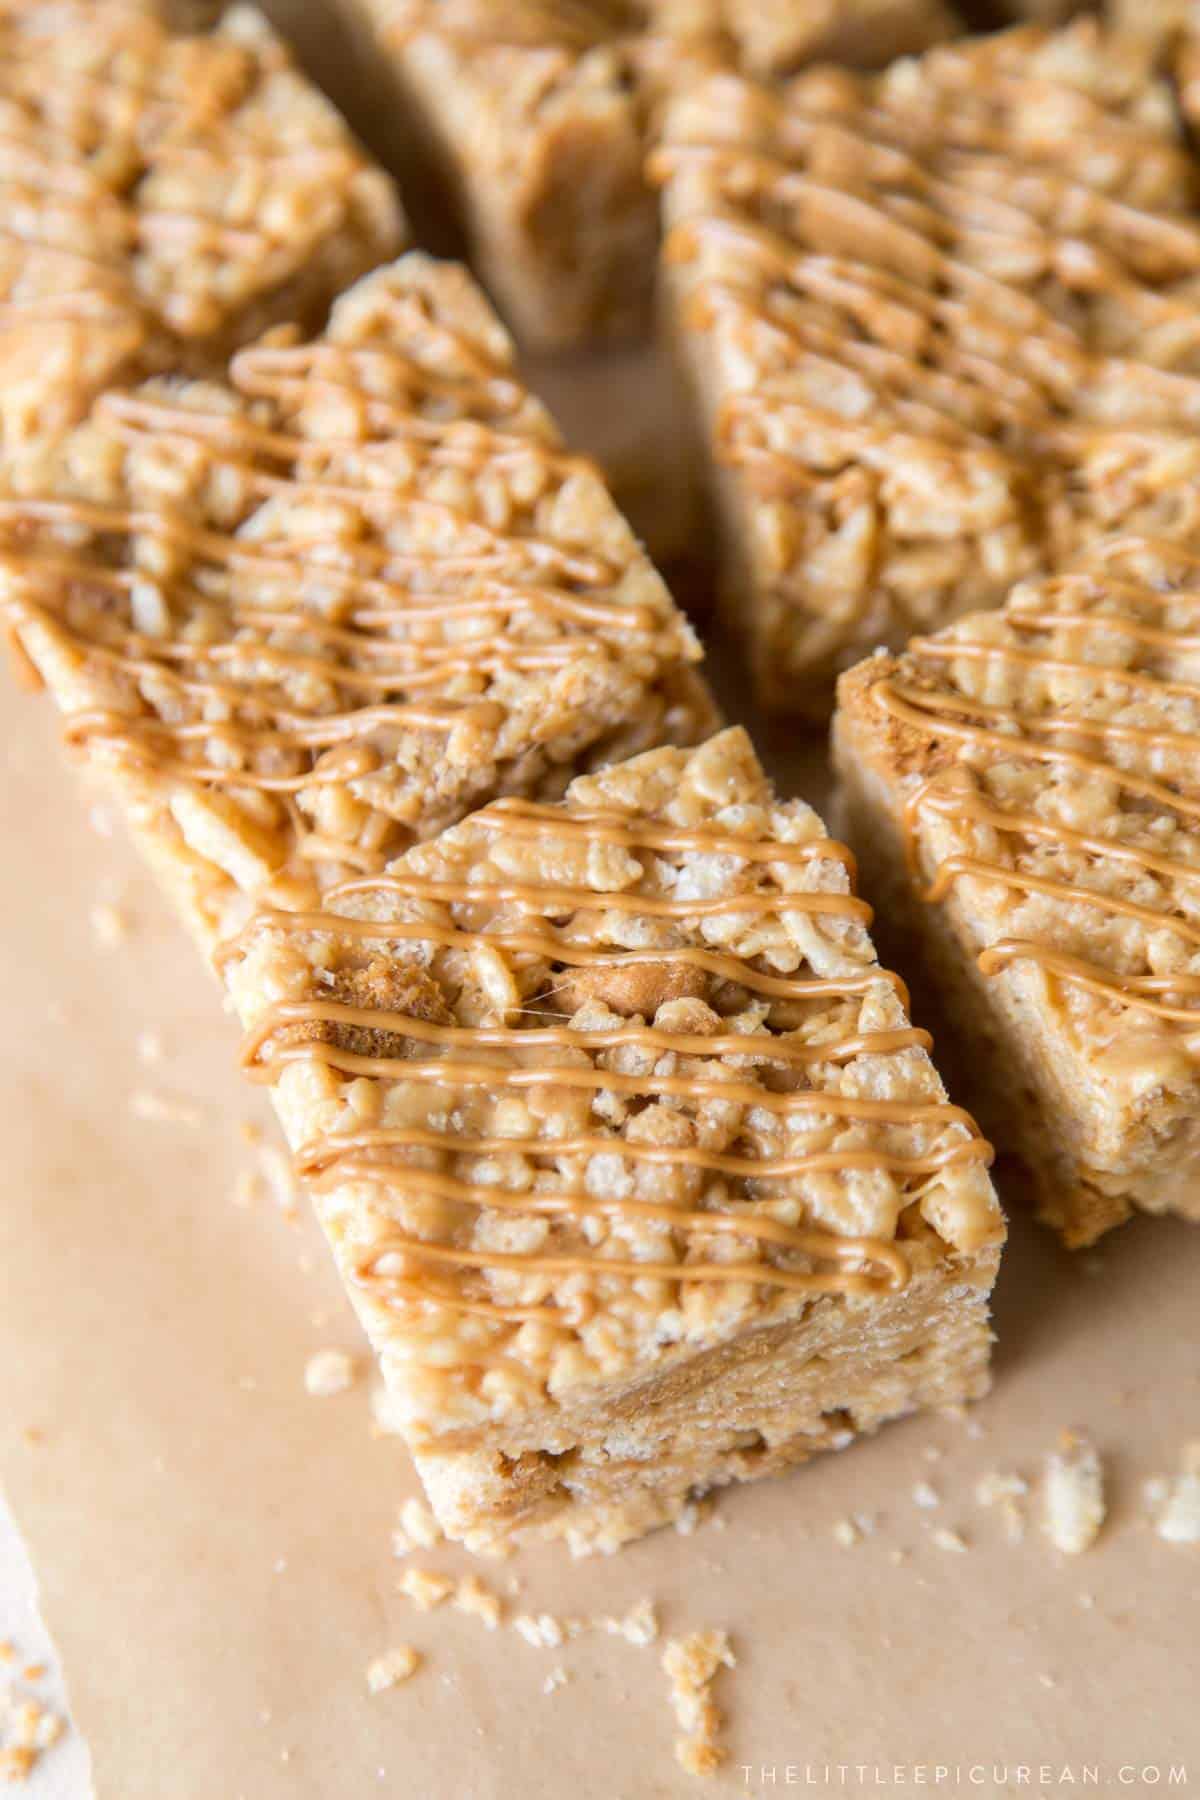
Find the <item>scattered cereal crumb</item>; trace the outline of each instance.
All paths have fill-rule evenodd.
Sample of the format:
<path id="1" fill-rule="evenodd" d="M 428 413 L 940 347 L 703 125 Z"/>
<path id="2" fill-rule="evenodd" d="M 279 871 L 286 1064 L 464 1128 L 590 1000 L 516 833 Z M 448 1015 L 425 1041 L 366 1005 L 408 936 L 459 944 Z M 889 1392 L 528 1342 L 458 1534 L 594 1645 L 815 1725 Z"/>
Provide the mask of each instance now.
<path id="1" fill-rule="evenodd" d="M 1180 1472 L 1170 1485 L 1156 1523 L 1157 1534 L 1167 1542 L 1178 1544 L 1194 1544 L 1200 1542 L 1200 1439 L 1185 1445 L 1182 1455 Z"/>
<path id="2" fill-rule="evenodd" d="M 561 1665 L 557 1665 L 545 1678 L 542 1687 L 543 1694 L 549 1695 L 566 1685 L 569 1678 L 567 1670 Z"/>
<path id="3" fill-rule="evenodd" d="M 355 1383 L 358 1365 L 355 1358 L 344 1350 L 329 1348 L 314 1353 L 307 1361 L 304 1372 L 304 1384 L 307 1392 L 314 1397 L 330 1397 L 346 1391 Z"/>
<path id="4" fill-rule="evenodd" d="M 671 1703 L 678 1723 L 684 1734 L 675 1741 L 676 1760 L 689 1774 L 704 1775 L 714 1772 L 725 1761 L 726 1751 L 718 1740 L 724 1718 L 708 1692 L 721 1667 L 733 1668 L 737 1664 L 726 1631 L 711 1629 L 667 1641 L 661 1663 L 671 1682 Z"/>
<path id="5" fill-rule="evenodd" d="M 1082 1591 L 1078 1597 L 1078 1603 L 1081 1609 L 1090 1611 L 1095 1608 L 1095 1599 L 1093 1594 L 1087 1591 Z"/>
<path id="6" fill-rule="evenodd" d="M 419 1610 L 428 1612 L 443 1604 L 455 1590 L 455 1580 L 431 1571 L 414 1568 L 406 1568 L 399 1581 L 400 1591 L 413 1601 Z"/>
<path id="7" fill-rule="evenodd" d="M 14 1661 L 17 1656 L 17 1650 L 11 1639 L 0 1640 L 0 1661 L 9 1662 Z"/>
<path id="8" fill-rule="evenodd" d="M 247 1145 L 254 1146 L 260 1143 L 263 1137 L 263 1130 L 259 1123 L 252 1119 L 243 1119 L 239 1126 L 239 1135 Z"/>
<path id="9" fill-rule="evenodd" d="M 980 1477 L 976 1485 L 975 1494 L 978 1504 L 984 1507 L 993 1507 L 998 1510 L 1008 1539 L 1014 1543 L 1022 1541 L 1025 1531 L 1025 1520 L 1022 1503 L 1029 1490 L 1029 1483 L 1017 1473 L 993 1470 Z"/>
<path id="10" fill-rule="evenodd" d="M 931 1531 L 930 1536 L 934 1545 L 942 1551 L 953 1553 L 964 1553 L 968 1548 L 968 1544 L 960 1532 L 944 1526 L 938 1526 Z"/>
<path id="11" fill-rule="evenodd" d="M 415 1672 L 421 1660 L 419 1652 L 412 1646 L 405 1644 L 392 1648 L 373 1660 L 367 1667 L 366 1676 L 368 1691 L 372 1694 L 377 1694 L 396 1686 L 410 1678 Z"/>
<path id="12" fill-rule="evenodd" d="M 164 1053 L 162 1040 L 158 1033 L 148 1028 L 139 1033 L 136 1042 L 136 1053 L 140 1061 L 149 1066 L 161 1061 Z"/>
<path id="13" fill-rule="evenodd" d="M 659 1632 L 659 1623 L 654 1606 L 649 1598 L 644 1598 L 634 1604 L 622 1618 L 604 1616 L 598 1622 L 600 1628 L 612 1634 L 621 1636 L 629 1643 L 639 1647 L 646 1647 L 657 1639 Z"/>
<path id="14" fill-rule="evenodd" d="M 1072 1432 L 1063 1431 L 1059 1450 L 1048 1456 L 1044 1484 L 1043 1529 L 1055 1547 L 1066 1554 L 1078 1554 L 1090 1547 L 1098 1535 L 1106 1515 L 1103 1487 L 1103 1471 L 1098 1453 L 1087 1439 Z"/>
<path id="15" fill-rule="evenodd" d="M 129 1098 L 129 1109 L 134 1117 L 147 1122 L 182 1125 L 195 1130 L 204 1122 L 201 1109 L 193 1103 L 145 1089 L 135 1089 Z"/>
<path id="16" fill-rule="evenodd" d="M 10 1686 L 0 1692 L 0 1778 L 12 1782 L 24 1782 L 34 1771 L 40 1757 L 60 1739 L 65 1729 L 65 1721 L 33 1695 Z M 29 1663 L 22 1669 L 22 1680 L 36 1683 L 46 1677 L 46 1666 L 40 1663 Z M 16 1647 L 6 1639 L 0 1647 L 0 1656 L 6 1662 L 16 1661 Z"/>
<path id="17" fill-rule="evenodd" d="M 1038 1678 L 1041 1685 L 1047 1689 L 1053 1689 L 1058 1685 L 1053 1675 L 1045 1672 L 1040 1672 Z"/>
<path id="18" fill-rule="evenodd" d="M 435 1546 L 443 1540 L 443 1534 L 431 1510 L 417 1498 L 410 1498 L 401 1505 L 399 1517 L 399 1526 L 392 1536 L 393 1554 L 406 1555 L 414 1546 L 427 1549 Z"/>
<path id="19" fill-rule="evenodd" d="M 832 1534 L 836 1543 L 845 1548 L 852 1547 L 859 1542 L 861 1534 L 859 1528 L 853 1519 L 848 1517 L 835 1522 L 832 1528 Z"/>
<path id="20" fill-rule="evenodd" d="M 119 908 L 109 903 L 97 903 L 91 908 L 89 917 L 94 938 L 101 948 L 111 949 L 125 941 L 129 934 L 128 920 Z"/>
<path id="21" fill-rule="evenodd" d="M 914 1504 L 923 1509 L 932 1509 L 940 1505 L 940 1496 L 936 1489 L 927 1481 L 922 1480 L 914 1484 L 912 1491 L 912 1497 Z"/>
<path id="22" fill-rule="evenodd" d="M 559 1648 L 565 1640 L 563 1628 L 559 1620 L 546 1612 L 539 1615 L 520 1614 L 513 1619 L 513 1627 L 530 1645 L 540 1648 Z"/>
<path id="23" fill-rule="evenodd" d="M 893 1564 L 898 1566 L 908 1560 L 909 1553 L 904 1549 L 899 1547 L 893 1547 L 888 1552 L 888 1560 Z"/>
<path id="24" fill-rule="evenodd" d="M 459 1580 L 454 1595 L 454 1605 L 460 1611 L 480 1618 L 488 1630 L 494 1630 L 499 1623 L 501 1615 L 501 1599 L 475 1575 L 467 1575 Z"/>

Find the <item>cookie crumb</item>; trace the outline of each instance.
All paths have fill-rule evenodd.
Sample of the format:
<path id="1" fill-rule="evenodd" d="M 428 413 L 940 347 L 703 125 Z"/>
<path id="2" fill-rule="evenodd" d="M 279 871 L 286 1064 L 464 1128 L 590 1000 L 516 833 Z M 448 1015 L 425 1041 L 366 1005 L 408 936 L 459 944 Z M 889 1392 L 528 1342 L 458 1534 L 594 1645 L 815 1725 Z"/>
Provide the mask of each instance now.
<path id="1" fill-rule="evenodd" d="M 1025 1519 L 1022 1504 L 1029 1491 L 1029 1485 L 1025 1478 L 1014 1472 L 992 1470 L 980 1477 L 976 1485 L 975 1496 L 978 1504 L 983 1507 L 996 1509 L 1000 1516 L 1006 1536 L 1011 1543 L 1022 1542 L 1025 1532 Z"/>
<path id="2" fill-rule="evenodd" d="M 399 1588 L 421 1611 L 428 1612 L 443 1604 L 454 1593 L 456 1585 L 453 1579 L 438 1574 L 432 1571 L 415 1568 L 406 1568 L 400 1579 Z"/>
<path id="3" fill-rule="evenodd" d="M 836 1543 L 843 1548 L 851 1548 L 859 1542 L 861 1534 L 859 1529 L 853 1519 L 848 1517 L 835 1522 L 832 1528 L 832 1534 Z"/>
<path id="4" fill-rule="evenodd" d="M 546 1677 L 542 1686 L 542 1694 L 549 1695 L 566 1685 L 569 1678 L 567 1670 L 561 1665 L 557 1665 Z"/>
<path id="5" fill-rule="evenodd" d="M 331 1397 L 346 1391 L 355 1383 L 358 1365 L 355 1358 L 343 1350 L 330 1348 L 316 1352 L 307 1361 L 304 1372 L 304 1384 L 307 1392 L 314 1397 Z"/>
<path id="6" fill-rule="evenodd" d="M 117 906 L 107 903 L 98 903 L 91 908 L 90 919 L 93 936 L 98 946 L 105 949 L 112 949 L 125 942 L 129 935 L 129 924 L 125 915 Z"/>
<path id="7" fill-rule="evenodd" d="M 547 1612 L 539 1615 L 520 1614 L 513 1619 L 513 1627 L 524 1640 L 535 1648 L 559 1648 L 566 1639 L 561 1622 Z"/>
<path id="8" fill-rule="evenodd" d="M 1156 1533 L 1165 1541 L 1176 1544 L 1194 1544 L 1200 1542 L 1200 1439 L 1186 1444 L 1182 1453 L 1180 1473 L 1169 1485 L 1156 1522 Z"/>
<path id="9" fill-rule="evenodd" d="M 494 1630 L 499 1624 L 502 1610 L 500 1598 L 475 1575 L 468 1575 L 460 1579 L 454 1592 L 453 1603 L 456 1609 L 466 1614 L 480 1618 L 487 1629 Z"/>
<path id="10" fill-rule="evenodd" d="M 646 1596 L 634 1604 L 622 1618 L 604 1616 L 597 1621 L 600 1628 L 613 1635 L 621 1636 L 629 1643 L 638 1647 L 646 1647 L 657 1639 L 659 1632 L 659 1623 L 653 1602 Z"/>
<path id="11" fill-rule="evenodd" d="M 129 1110 L 134 1117 L 145 1122 L 179 1125 L 192 1129 L 199 1129 L 203 1122 L 202 1110 L 192 1103 L 147 1089 L 135 1089 L 129 1096 Z"/>
<path id="12" fill-rule="evenodd" d="M 935 1488 L 927 1481 L 922 1480 L 914 1484 L 912 1491 L 912 1498 L 915 1505 L 923 1509 L 933 1509 L 940 1505 L 941 1497 Z"/>
<path id="13" fill-rule="evenodd" d="M 931 1531 L 930 1536 L 932 1542 L 940 1550 L 950 1553 L 965 1553 L 969 1546 L 959 1531 L 943 1526 L 938 1526 Z"/>
<path id="14" fill-rule="evenodd" d="M 415 1672 L 421 1661 L 420 1653 L 411 1645 L 404 1644 L 393 1647 L 376 1658 L 367 1666 L 366 1681 L 369 1693 L 374 1695 L 392 1688 L 409 1679 Z"/>
<path id="15" fill-rule="evenodd" d="M 725 1630 L 710 1629 L 667 1641 L 660 1663 L 671 1681 L 671 1702 L 677 1721 L 684 1734 L 675 1743 L 676 1760 L 688 1774 L 706 1775 L 717 1771 L 728 1755 L 719 1738 L 724 1719 L 708 1690 L 722 1667 L 733 1669 L 737 1662 Z"/>
<path id="16" fill-rule="evenodd" d="M 392 1554 L 399 1557 L 406 1555 L 415 1547 L 426 1549 L 433 1548 L 443 1540 L 443 1534 L 431 1510 L 417 1499 L 411 1498 L 403 1503 L 400 1510 L 398 1527 L 392 1533 Z"/>
<path id="17" fill-rule="evenodd" d="M 1095 1542 L 1106 1517 L 1102 1465 L 1096 1449 L 1084 1436 L 1065 1430 L 1061 1435 L 1060 1448 L 1047 1458 L 1043 1497 L 1043 1529 L 1055 1548 L 1066 1554 L 1080 1554 Z"/>

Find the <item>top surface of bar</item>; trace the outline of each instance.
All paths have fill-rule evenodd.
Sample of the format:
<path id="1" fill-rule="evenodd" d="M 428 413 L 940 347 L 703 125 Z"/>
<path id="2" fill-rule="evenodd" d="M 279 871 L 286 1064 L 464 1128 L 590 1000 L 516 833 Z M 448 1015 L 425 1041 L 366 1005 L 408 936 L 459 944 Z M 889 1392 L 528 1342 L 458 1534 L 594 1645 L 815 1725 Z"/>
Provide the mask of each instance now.
<path id="1" fill-rule="evenodd" d="M 871 648 L 1003 596 L 1017 578 L 1063 564 L 1089 542 L 1117 527 L 1189 537 L 1200 531 L 1197 471 L 1200 233 L 1194 213 L 1200 173 L 1183 140 L 1173 100 L 1144 42 L 1107 36 L 1090 21 L 1053 35 L 1033 27 L 935 50 L 869 78 L 823 69 L 774 91 L 723 74 L 682 94 L 670 110 L 666 143 L 651 162 L 666 187 L 667 257 L 683 323 L 711 357 L 715 445 L 751 515 L 754 552 L 793 624 L 797 667 Z"/>
<path id="2" fill-rule="evenodd" d="M 1023 971 L 1049 1026 L 1086 1070 L 1087 1087 L 1135 1101 L 1195 1081 L 1200 1032 L 1200 935 L 1194 913 L 1200 876 L 1200 561 L 1186 550 L 1157 541 L 1121 538 L 1096 551 L 1074 572 L 1017 587 L 1004 611 L 966 618 L 934 637 L 919 639 L 879 676 L 868 662 L 847 679 L 874 711 L 905 801 L 905 817 L 930 900 L 951 900 L 987 975 Z"/>
<path id="3" fill-rule="evenodd" d="M 0 501 L 0 596 L 8 619 L 70 713 L 67 737 L 94 758 L 164 784 L 175 825 L 214 875 L 284 904 L 327 876 L 378 867 L 387 856 L 501 791 L 534 791 L 598 743 L 634 731 L 661 686 L 650 729 L 671 735 L 669 683 L 700 655 L 694 637 L 589 464 L 566 453 L 547 414 L 513 376 L 511 343 L 464 272 L 414 253 L 362 281 L 337 303 L 325 335 L 309 343 L 284 330 L 234 357 L 229 383 L 153 380 L 134 391 L 109 393 L 63 445 L 44 491 Z"/>
<path id="4" fill-rule="evenodd" d="M 84 410 L 88 398 L 131 357 L 143 356 L 150 367 L 183 362 L 189 347 L 245 341 L 278 315 L 262 310 L 280 298 L 291 317 L 327 305 L 336 290 L 400 248 L 405 230 L 391 182 L 367 160 L 336 111 L 301 74 L 259 13 L 234 7 L 211 36 L 173 36 L 149 8 L 114 0 L 0 5 L 0 420 L 6 453 Z"/>
<path id="5" fill-rule="evenodd" d="M 573 783 L 565 807 L 501 800 L 368 879 L 341 888 L 318 914 L 261 916 L 226 955 L 227 977 L 250 1030 L 247 1067 L 274 1084 L 304 1171 L 326 1197 L 323 1217 L 378 1348 L 411 1370 L 395 1378 L 402 1405 L 457 1424 L 491 1404 L 523 1405 L 664 1354 L 783 1316 L 798 1293 L 869 1296 L 903 1285 L 910 1272 L 999 1241 L 1002 1229 L 981 1139 L 944 1091 L 895 979 L 877 964 L 843 851 L 803 801 L 776 802 L 743 731 L 726 731 L 695 751 L 660 749 Z"/>

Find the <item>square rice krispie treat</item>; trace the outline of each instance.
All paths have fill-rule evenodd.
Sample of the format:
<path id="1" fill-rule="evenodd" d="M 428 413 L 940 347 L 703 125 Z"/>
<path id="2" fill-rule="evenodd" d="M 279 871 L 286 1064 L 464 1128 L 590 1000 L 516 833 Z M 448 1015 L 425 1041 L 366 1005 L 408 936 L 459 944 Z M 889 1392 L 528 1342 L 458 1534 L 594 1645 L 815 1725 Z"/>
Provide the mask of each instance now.
<path id="1" fill-rule="evenodd" d="M 279 320 L 298 320 L 316 330 L 338 291 L 402 247 L 404 223 L 392 185 L 366 158 L 335 111 L 298 71 L 259 13 L 236 6 L 211 37 L 172 36 L 151 5 L 119 0 L 5 1 L 0 10 L 0 454 L 12 469 L 80 418 L 105 384 L 159 368 L 205 370 Z"/>
<path id="2" fill-rule="evenodd" d="M 0 499 L 0 608 L 25 666 L 48 685 L 66 715 L 67 740 L 119 785 L 140 836 L 206 946 L 243 919 L 249 904 L 313 905 L 323 884 L 379 867 L 398 851 L 500 793 L 559 795 L 577 770 L 663 741 L 694 742 L 713 728 L 713 706 L 695 669 L 700 647 L 590 465 L 566 452 L 548 416 L 514 377 L 511 342 L 464 271 L 414 253 L 364 279 L 337 302 L 325 333 L 312 342 L 283 327 L 233 358 L 227 381 L 154 378 L 136 389 L 109 392 L 46 463 L 39 492 Z"/>
<path id="3" fill-rule="evenodd" d="M 502 799 L 375 874 L 326 893 L 322 911 L 259 914 L 220 958 L 247 1034 L 245 1067 L 272 1091 L 348 1287 L 380 1357 L 396 1413 L 445 1530 L 482 1550 L 514 1537 L 564 1537 L 578 1550 L 609 1548 L 681 1513 L 691 1497 L 717 1485 L 775 1472 L 918 1407 L 964 1401 L 987 1386 L 988 1301 L 1004 1229 L 987 1172 L 989 1148 L 943 1088 L 898 980 L 878 965 L 845 853 L 802 801 L 777 801 L 740 728 L 692 750 L 661 748 L 575 781 L 560 805 Z"/>
<path id="4" fill-rule="evenodd" d="M 667 141 L 651 161 L 664 190 L 669 321 L 696 389 L 726 548 L 726 587 L 766 705 L 809 714 L 828 709 L 837 672 L 871 649 L 1002 599 L 1017 578 L 1063 566 L 1085 545 L 1117 527 L 1191 536 L 1200 526 L 1200 308 L 1200 170 L 1182 140 L 1171 88 L 1155 74 L 1153 46 L 1083 22 L 1056 34 L 1032 27 L 934 50 L 869 78 L 821 69 L 774 90 L 720 74 L 690 89 L 668 110 Z"/>
<path id="5" fill-rule="evenodd" d="M 771 74 L 823 57 L 875 66 L 951 34 L 955 19 L 940 0 L 653 0 L 338 0 L 338 11 L 359 44 L 365 77 L 403 123 L 405 186 L 419 190 L 422 163 L 438 171 L 427 228 L 443 228 L 447 205 L 463 231 L 473 262 L 525 349 L 549 353 L 648 334 L 659 218 L 656 198 L 644 179 L 644 161 L 666 97 L 707 71 L 741 62 Z M 391 81 L 380 80 L 381 56 Z"/>
<path id="6" fill-rule="evenodd" d="M 1086 1244 L 1137 1209 L 1200 1218 L 1200 566 L 1195 554 L 1159 541 L 1124 537 L 1094 551 L 1071 572 L 1018 585 L 1002 611 L 968 617 L 932 637 L 915 638 L 903 656 L 871 658 L 842 678 L 834 736 L 850 834 L 885 917 L 909 947 L 920 945 L 927 985 L 940 994 L 953 1030 L 954 1053 L 986 1129 L 1023 1159 L 1032 1176 L 1039 1212 L 1072 1245 Z"/>

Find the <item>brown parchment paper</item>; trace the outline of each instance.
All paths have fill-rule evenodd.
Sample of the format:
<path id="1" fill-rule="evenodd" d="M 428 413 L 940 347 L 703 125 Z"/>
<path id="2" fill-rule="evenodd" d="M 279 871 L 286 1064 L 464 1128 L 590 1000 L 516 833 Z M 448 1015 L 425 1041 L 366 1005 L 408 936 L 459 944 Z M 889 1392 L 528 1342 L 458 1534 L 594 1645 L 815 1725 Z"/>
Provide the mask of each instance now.
<path id="1" fill-rule="evenodd" d="M 50 706 L 5 689 L 0 799 L 4 870 L 0 1058 L 0 1475 L 28 1539 L 102 1800 L 363 1800 L 367 1796 L 636 1800 L 698 1791 L 675 1766 L 661 1653 L 594 1632 L 550 1651 L 446 1610 L 423 1616 L 399 1592 L 388 1536 L 413 1480 L 395 1440 L 371 1436 L 365 1382 L 330 1400 L 305 1394 L 304 1363 L 320 1347 L 360 1348 L 357 1331 L 306 1215 L 290 1222 L 268 1195 L 238 1205 L 239 1173 L 255 1160 L 240 1128 L 267 1113 L 233 1071 L 236 1032 L 208 976 L 131 857 L 60 760 Z M 479 1566 L 490 1584 L 521 1583 L 507 1610 L 594 1616 L 654 1597 L 666 1632 L 719 1623 L 733 1633 L 739 1668 L 720 1679 L 733 1753 L 716 1791 L 774 1791 L 788 1782 L 827 1792 L 918 1783 L 921 1765 L 963 1765 L 937 1784 L 946 1792 L 1059 1792 L 1038 1767 L 1099 1770 L 1099 1792 L 1130 1792 L 1121 1768 L 1186 1766 L 1190 1787 L 1200 1783 L 1196 1674 L 1200 1553 L 1163 1544 L 1142 1521 L 1141 1480 L 1172 1468 L 1182 1439 L 1200 1434 L 1196 1322 L 1200 1233 L 1169 1222 L 1140 1221 L 1074 1259 L 1018 1220 L 999 1289 L 996 1392 L 970 1419 L 918 1418 L 783 1480 L 728 1495 L 690 1537 L 663 1532 L 615 1558 L 575 1564 L 560 1551 Z M 1062 1425 L 1087 1426 L 1107 1457 L 1112 1516 L 1099 1545 L 1074 1561 L 1057 1556 L 1034 1525 L 1018 1546 L 973 1498 L 977 1477 L 995 1468 L 1033 1475 Z M 365 1665 L 395 1642 L 415 1643 L 427 1660 L 406 1686 L 369 1698 Z M 776 774 L 813 777 L 811 746 L 774 743 Z M 468 1560 L 445 1546 L 412 1560 L 454 1573 Z M 124 940 L 103 947 L 108 908 L 129 925 Z M 864 1535 L 842 1549 L 833 1528 L 855 1515 Z M 937 1526 L 961 1532 L 965 1553 L 936 1547 Z M 935 1509 L 914 1503 L 919 1481 L 941 1496 Z M 567 1685 L 541 1692 L 561 1664 Z"/>

